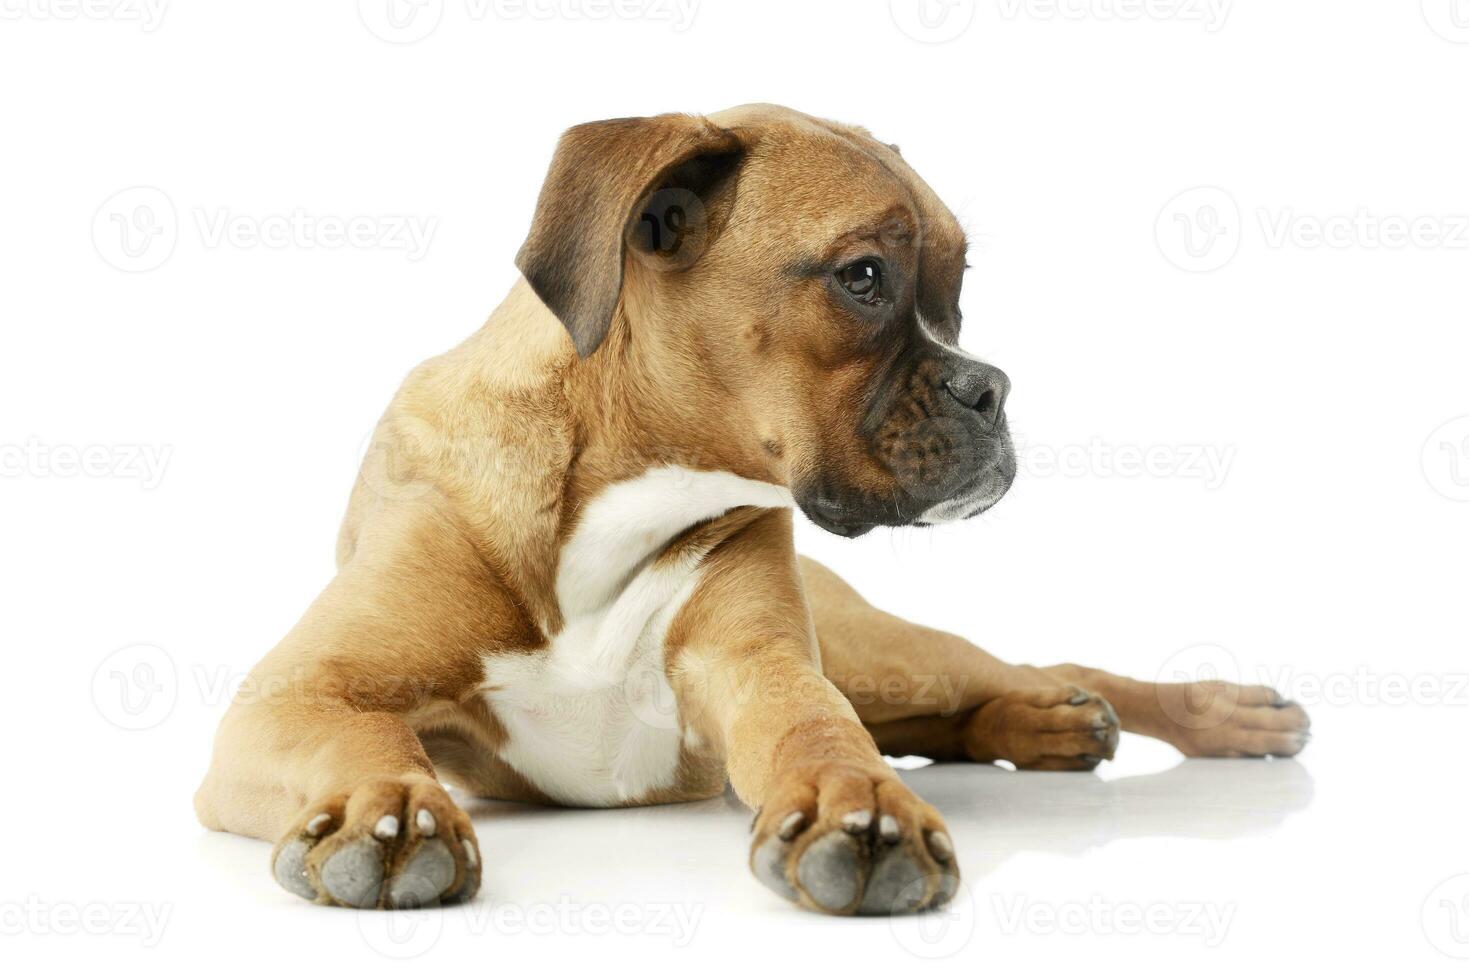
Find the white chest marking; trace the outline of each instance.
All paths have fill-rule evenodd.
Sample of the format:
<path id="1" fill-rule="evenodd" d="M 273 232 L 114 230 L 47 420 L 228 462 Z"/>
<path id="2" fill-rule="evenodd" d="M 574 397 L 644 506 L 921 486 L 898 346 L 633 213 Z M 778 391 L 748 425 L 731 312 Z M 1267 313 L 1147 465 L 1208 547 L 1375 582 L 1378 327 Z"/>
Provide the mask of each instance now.
<path id="1" fill-rule="evenodd" d="M 498 653 L 485 657 L 486 697 L 509 735 L 500 756 L 541 790 L 561 802 L 579 805 L 616 805 L 673 784 L 683 737 L 675 701 L 664 671 L 664 641 L 669 625 L 698 584 L 698 555 L 682 561 L 656 561 L 668 543 L 688 527 L 740 506 L 789 507 L 794 503 L 785 488 L 726 473 L 663 467 L 609 487 L 588 504 L 559 558 L 555 592 L 565 625 L 545 649 L 519 654 Z"/>

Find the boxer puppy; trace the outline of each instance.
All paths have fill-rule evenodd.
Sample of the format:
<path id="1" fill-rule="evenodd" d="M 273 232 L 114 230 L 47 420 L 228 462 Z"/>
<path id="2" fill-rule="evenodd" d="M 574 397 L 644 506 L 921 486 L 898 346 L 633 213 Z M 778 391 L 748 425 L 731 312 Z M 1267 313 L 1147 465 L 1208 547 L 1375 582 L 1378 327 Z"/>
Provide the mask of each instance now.
<path id="1" fill-rule="evenodd" d="M 938 813 L 909 790 L 882 758 L 885 751 L 1049 769 L 1091 769 L 1114 752 L 1119 727 L 1165 738 L 1191 755 L 1293 755 L 1306 741 L 1306 715 L 1267 689 L 1218 684 L 1149 685 L 1084 668 L 1008 666 L 960 639 L 873 610 L 832 573 L 793 552 L 793 509 L 837 535 L 967 518 L 998 502 L 1016 473 L 1006 422 L 1007 376 L 958 348 L 965 240 L 957 221 L 897 152 L 862 130 L 767 105 L 713 115 L 617 119 L 574 127 L 559 142 L 517 262 L 523 276 L 478 334 L 411 373 L 378 426 L 340 532 L 337 576 L 252 675 L 223 720 L 195 809 L 206 826 L 276 841 L 271 870 L 284 888 L 315 903 L 390 908 L 472 897 L 487 859 L 471 823 L 440 781 L 486 797 L 573 806 L 627 806 L 711 798 L 728 784 L 757 812 L 749 861 L 756 877 L 778 895 L 818 912 L 888 914 L 939 906 L 959 883 L 956 847 Z"/>

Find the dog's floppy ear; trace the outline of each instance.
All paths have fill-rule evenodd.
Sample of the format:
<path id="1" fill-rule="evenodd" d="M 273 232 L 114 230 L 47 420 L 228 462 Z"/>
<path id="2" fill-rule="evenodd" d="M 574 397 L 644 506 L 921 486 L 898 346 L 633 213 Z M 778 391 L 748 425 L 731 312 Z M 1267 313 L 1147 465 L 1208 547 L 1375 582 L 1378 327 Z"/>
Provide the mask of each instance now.
<path id="1" fill-rule="evenodd" d="M 535 292 L 568 330 L 580 357 L 587 357 L 601 344 L 613 318 L 621 290 L 625 241 L 641 225 L 647 225 L 634 239 L 637 246 L 665 256 L 661 218 L 643 214 L 652 195 L 666 188 L 677 197 L 661 209 L 678 216 L 677 240 L 682 241 L 686 209 L 679 197 L 698 207 L 708 186 L 728 173 L 742 150 L 736 136 L 701 117 L 672 114 L 651 117 L 615 119 L 578 125 L 561 136 L 537 203 L 531 229 L 515 263 Z"/>

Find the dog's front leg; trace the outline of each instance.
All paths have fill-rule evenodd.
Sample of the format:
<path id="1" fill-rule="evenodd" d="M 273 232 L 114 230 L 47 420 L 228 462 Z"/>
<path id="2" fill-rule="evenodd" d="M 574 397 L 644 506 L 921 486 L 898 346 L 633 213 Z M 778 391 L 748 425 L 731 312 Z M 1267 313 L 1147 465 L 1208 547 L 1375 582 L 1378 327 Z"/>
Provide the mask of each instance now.
<path id="1" fill-rule="evenodd" d="M 314 902 L 359 907 L 414 907 L 440 900 L 467 898 L 477 890 L 480 877 L 479 857 L 471 822 L 440 784 L 416 734 L 395 713 L 359 709 L 324 695 L 308 695 L 290 704 L 235 703 L 220 726 L 211 770 L 196 796 L 196 811 L 207 826 L 274 840 L 271 873 L 285 889 Z"/>
<path id="2" fill-rule="evenodd" d="M 749 864 L 757 877 L 777 894 L 814 910 L 839 914 L 890 914 L 937 906 L 952 897 L 959 880 L 953 844 L 937 811 L 908 789 L 884 760 L 846 698 L 823 676 L 792 548 L 789 512 L 774 512 L 761 518 L 708 558 L 700 583 L 670 632 L 670 646 L 680 651 L 672 672 L 685 718 L 722 746 L 731 783 L 742 800 L 758 809 Z"/>
<path id="3" fill-rule="evenodd" d="M 426 705 L 457 703 L 473 685 L 478 671 L 473 645 L 494 632 L 486 619 L 497 604 L 470 573 L 454 578 L 460 566 L 450 543 L 436 547 L 434 565 L 412 565 L 391 556 L 361 554 L 347 565 L 281 644 L 254 669 L 220 725 L 210 769 L 194 800 L 199 818 L 206 826 L 276 841 L 270 867 L 279 883 L 291 892 L 318 903 L 364 907 L 413 905 L 472 896 L 480 882 L 480 857 L 470 819 L 444 789 L 408 718 Z"/>

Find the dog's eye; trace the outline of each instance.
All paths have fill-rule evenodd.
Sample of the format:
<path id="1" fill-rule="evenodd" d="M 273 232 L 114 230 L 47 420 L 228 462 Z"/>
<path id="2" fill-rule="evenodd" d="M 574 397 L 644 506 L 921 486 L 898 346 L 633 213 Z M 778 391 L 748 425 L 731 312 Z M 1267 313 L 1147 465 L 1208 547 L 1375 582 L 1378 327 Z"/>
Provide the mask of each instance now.
<path id="1" fill-rule="evenodd" d="M 836 274 L 838 280 L 846 291 L 855 299 L 865 304 L 876 304 L 882 300 L 882 277 L 881 270 L 875 259 L 861 259 L 839 269 Z"/>

